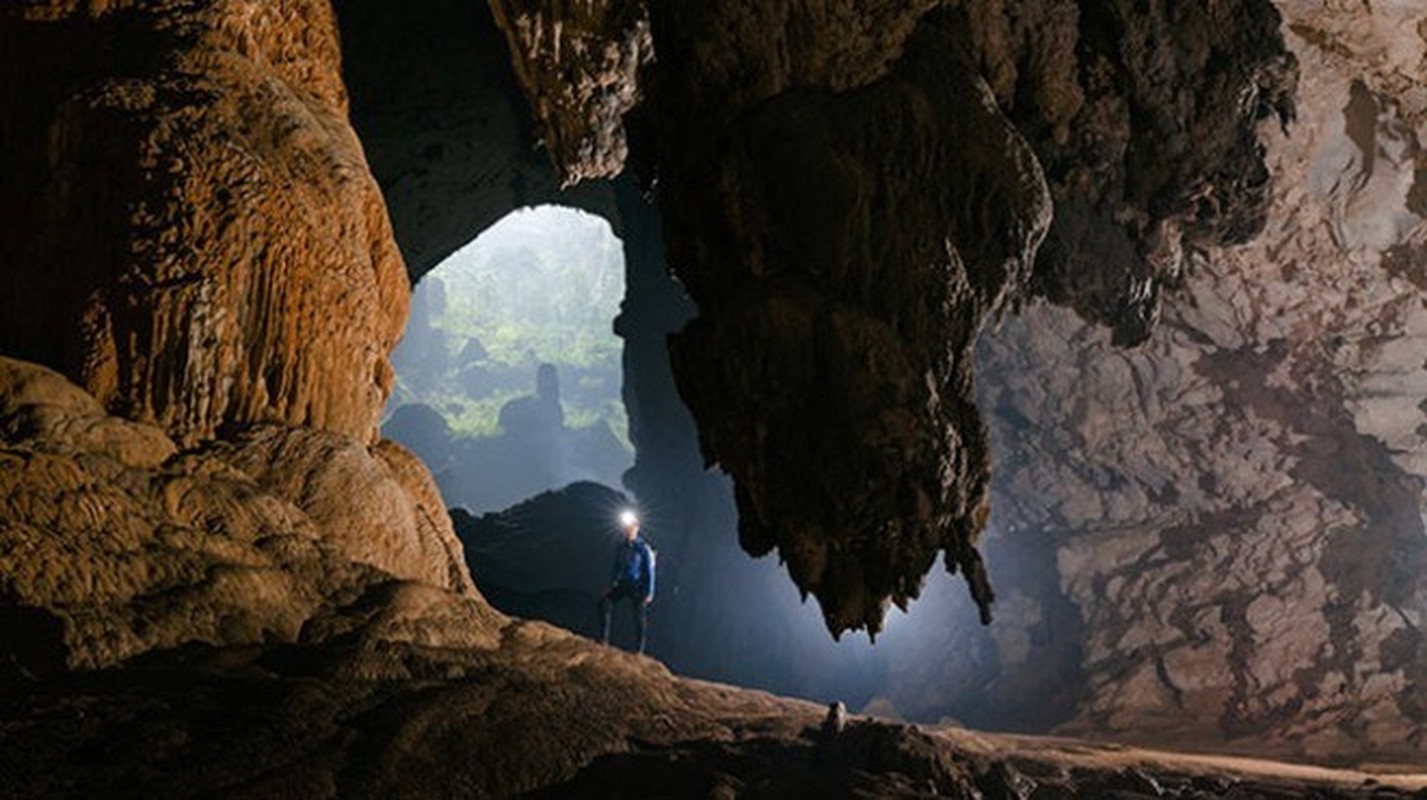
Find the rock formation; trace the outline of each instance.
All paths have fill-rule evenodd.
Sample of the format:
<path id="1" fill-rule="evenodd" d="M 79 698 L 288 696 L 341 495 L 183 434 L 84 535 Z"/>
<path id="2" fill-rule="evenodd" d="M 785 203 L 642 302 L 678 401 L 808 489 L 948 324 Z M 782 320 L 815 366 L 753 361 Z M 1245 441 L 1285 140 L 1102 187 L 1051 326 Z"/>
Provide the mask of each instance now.
<path id="1" fill-rule="evenodd" d="M 491 0 L 490 7 L 509 44 L 515 72 L 540 126 L 539 140 L 547 148 L 566 185 L 590 178 L 613 177 L 622 172 L 627 151 L 624 117 L 639 99 L 638 71 L 654 57 L 647 8 L 638 0 L 544 3 L 527 0 Z"/>
<path id="2" fill-rule="evenodd" d="M 145 653 L 195 642 L 230 645 L 299 640 L 319 616 L 376 594 L 404 591 L 402 582 L 445 590 L 473 624 L 457 638 L 480 641 L 496 616 L 476 596 L 448 518 L 427 472 L 411 456 L 388 442 L 373 448 L 351 438 L 311 429 L 261 425 L 221 444 L 184 452 L 159 428 L 106 415 L 96 400 L 54 373 L 36 365 L 0 358 L 0 462 L 0 545 L 7 661 L 23 671 L 42 674 L 64 669 L 110 667 Z"/>
<path id="3" fill-rule="evenodd" d="M 1036 267 L 1035 292 L 1111 327 L 1116 344 L 1135 344 L 1147 338 L 1158 316 L 1160 293 L 1178 283 L 1186 252 L 1213 245 L 1244 242 L 1264 226 L 1269 178 L 1257 123 L 1270 118 L 1285 127 L 1292 121 L 1297 65 L 1283 45 L 1280 16 L 1269 1 L 1135 6 L 1124 2 L 1048 2 L 956 2 L 967 48 L 1006 113 L 1030 142 L 1047 173 L 1055 199 L 1055 219 Z"/>
<path id="4" fill-rule="evenodd" d="M 1281 765 L 1204 766 L 1148 753 L 1060 752 L 1050 745 L 854 721 L 832 742 L 814 733 L 822 710 L 813 705 L 672 676 L 655 662 L 594 645 L 546 625 L 505 618 L 472 594 L 432 576 L 400 580 L 399 548 L 387 541 L 382 569 L 363 563 L 362 547 L 395 530 L 391 519 L 343 541 L 333 528 L 353 521 L 329 513 L 332 487 L 348 488 L 350 479 L 316 481 L 297 496 L 279 473 L 255 481 L 227 459 L 259 472 L 279 463 L 310 473 L 302 456 L 315 451 L 340 474 L 359 461 L 328 434 L 260 427 L 246 441 L 211 452 L 181 452 L 158 428 L 105 415 L 96 400 L 44 367 L 0 359 L 0 479 L 5 658 L 0 664 L 0 761 L 11 797 L 81 796 L 122 786 L 149 794 L 237 794 L 245 796 L 504 796 L 536 790 L 557 798 L 615 791 L 632 768 L 651 777 L 641 792 L 684 792 L 708 785 L 773 786 L 795 793 L 851 785 L 882 797 L 915 786 L 959 794 L 1051 785 L 1072 793 L 1161 786 L 1180 793 L 1211 787 L 1275 791 L 1277 796 L 1408 797 L 1412 780 L 1354 790 L 1362 773 L 1286 773 Z M 388 499 L 368 477 L 374 500 Z M 411 564 L 438 561 L 426 552 Z"/>
<path id="5" fill-rule="evenodd" d="M 1427 232 L 1417 195 L 1426 96 L 1405 87 L 1422 77 L 1427 48 L 1417 35 L 1427 12 L 1400 7 L 1373 10 L 1284 2 L 1287 39 L 1303 70 L 1296 123 L 1286 133 L 1273 123 L 1263 129 L 1273 187 L 1265 231 L 1250 245 L 1197 251 L 1159 329 L 1138 350 L 1117 350 L 1099 333 L 1062 311 L 1040 306 L 984 338 L 981 393 L 1001 455 L 994 495 L 1001 535 L 1055 549 L 1050 579 L 1023 593 L 1029 608 L 1070 602 L 1084 637 L 1083 702 L 1070 730 L 1159 731 L 1162 738 L 1247 739 L 1304 755 L 1391 753 L 1414 759 L 1424 746 L 1424 566 L 1427 544 L 1421 521 L 1424 460 L 1422 339 L 1424 322 L 1420 243 Z M 1007 671 L 1039 672 L 1047 656 L 1032 646 Z M 1061 638 L 1038 624 L 1040 643 Z"/>
<path id="6" fill-rule="evenodd" d="M 499 513 L 472 516 L 460 508 L 452 512 L 454 528 L 461 541 L 469 569 L 484 595 L 497 609 L 520 618 L 544 620 L 592 638 L 597 636 L 595 609 L 599 596 L 609 586 L 609 565 L 618 536 L 616 512 L 632 502 L 625 494 L 594 483 L 580 482 L 555 491 L 543 492 Z"/>
<path id="7" fill-rule="evenodd" d="M 386 210 L 347 118 L 334 17 L 327 0 L 223 1 L 182 8 L 25 2 L 0 12 L 0 93 L 6 109 L 0 131 L 5 146 L 0 169 L 9 177 L 0 191 L 0 261 L 7 280 L 0 294 L 0 352 L 57 367 L 125 418 L 157 424 L 187 445 L 209 437 L 225 423 L 273 422 L 372 438 L 392 375 L 386 358 L 401 331 L 407 300 L 401 259 L 392 240 Z"/>
<path id="8" fill-rule="evenodd" d="M 768 85 L 742 86 L 738 69 L 719 72 L 707 53 L 661 50 L 661 63 L 676 65 L 652 99 L 669 107 L 656 124 L 660 187 L 673 265 L 701 313 L 672 343 L 676 376 L 699 425 L 705 452 L 737 482 L 742 543 L 757 556 L 777 547 L 800 588 L 817 596 L 833 632 L 864 626 L 877 630 L 889 599 L 902 605 L 915 594 L 938 551 L 946 551 L 948 568 L 964 570 L 986 615 L 992 597 L 973 545 L 984 512 L 985 452 L 980 420 L 970 402 L 970 344 L 983 318 L 1000 310 L 1018 293 L 1049 220 L 1049 198 L 1035 157 L 1000 113 L 983 84 L 959 62 L 943 26 L 933 21 L 921 25 L 894 63 L 883 50 L 865 54 L 864 74 L 847 73 L 849 61 L 792 63 L 793 74 L 768 76 Z M 757 58 L 757 41 L 720 43 L 719 59 Z M 863 22 L 874 30 L 912 28 L 912 17 Z M 656 18 L 656 43 L 675 36 Z"/>
<path id="9" fill-rule="evenodd" d="M 949 625 L 947 640 L 915 650 L 888 687 L 901 711 L 931 717 L 965 712 L 956 697 L 986 697 L 1006 724 L 1045 726 L 1077 719 L 1078 729 L 1222 738 L 1283 728 L 1301 692 L 1290 691 L 1275 713 L 1223 714 L 1224 703 L 1183 702 L 1184 687 L 1164 688 L 1157 654 L 1179 623 L 1148 634 L 1157 644 L 1123 661 L 1119 649 L 1145 595 L 1128 593 L 1112 613 L 1098 592 L 1100 565 L 1114 561 L 1126 519 L 1152 541 L 1202 512 L 1173 510 L 1179 498 L 1203 495 L 1199 477 L 1227 486 L 1233 473 L 1218 457 L 1248 433 L 1224 418 L 1226 406 L 1196 372 L 1197 350 L 1160 358 L 1166 341 L 1199 340 L 1204 332 L 1182 322 L 1189 310 L 1244 325 L 1276 319 L 1280 253 L 1296 253 L 1287 308 L 1317 306 L 1317 289 L 1338 282 L 1342 261 L 1317 261 L 1341 239 L 1361 253 L 1386 248 L 1385 274 L 1412 278 L 1417 260 L 1412 209 L 1416 171 L 1414 81 L 1421 71 L 1411 12 L 1281 3 L 1285 26 L 1266 2 L 1130 9 L 1119 3 L 961 3 L 951 3 L 949 35 L 1041 164 L 1057 211 L 1028 287 L 1097 324 L 1040 304 L 1002 324 L 980 353 L 980 401 L 1006 454 L 995 462 L 992 552 L 1002 555 L 1003 623 L 980 635 Z M 874 10 L 854 24 L 830 14 L 826 25 L 879 33 L 881 37 L 848 36 L 821 52 L 804 38 L 779 39 L 779 31 L 816 28 L 764 23 L 798 19 L 799 4 L 780 4 L 764 18 L 732 1 L 704 15 L 654 14 L 654 43 L 661 48 L 634 131 L 633 164 L 657 177 L 675 264 L 707 316 L 715 296 L 739 284 L 722 271 L 751 263 L 748 246 L 730 231 L 762 222 L 744 210 L 745 187 L 718 181 L 721 118 L 742 126 L 736 109 L 822 85 L 843 98 L 895 71 L 924 6 Z M 652 447 L 668 447 L 653 469 L 630 474 L 652 492 L 660 470 L 680 475 L 667 497 L 700 497 L 704 508 L 718 506 L 716 485 L 685 471 L 676 424 L 638 416 L 639 393 L 630 402 L 634 427 L 647 426 L 639 458 L 653 466 Z M 1275 557 L 1250 554 L 1208 570 L 1181 547 L 1134 569 L 1156 586 L 1182 557 L 1201 581 L 1247 569 L 1261 586 Z M 1417 422 L 1377 394 L 1350 401 L 1400 450 L 1410 452 Z M 1258 684 L 1234 664 L 1244 646 L 1218 646 L 1195 674 L 1219 673 L 1205 695 L 1246 696 Z M 1215 544 L 1263 539 L 1229 534 L 1260 490 L 1241 489 L 1208 524 L 1226 531 Z M 1370 350 L 1379 374 L 1397 375 L 1410 340 Z M 1256 474 L 1275 487 L 1297 456 L 1273 448 Z M 1126 443 L 1095 457 L 1067 456 L 1078 443 L 1100 436 Z M 1398 292 L 1378 268 L 1347 271 L 1386 296 Z M 1315 132 L 1351 106 L 1356 123 L 1329 141 Z M 702 417 L 707 438 L 731 403 L 715 394 Z M 1295 216 L 1289 209 L 1314 193 L 1325 196 L 1320 217 Z M 1411 698 L 1410 681 L 1390 677 L 1377 697 Z M 1385 642 L 1395 629 L 1389 614 L 1383 624 L 1353 623 Z M 1039 507 L 1064 503 L 1078 509 L 1064 525 Z M 1181 615 L 1186 601 L 1167 596 L 1157 618 Z M 1186 452 L 1179 443 L 1193 430 L 1218 432 Z M 734 222 L 706 238 L 689 234 L 726 216 Z M 1319 539 L 1316 514 L 1300 514 L 1303 535 Z M 1327 642 L 1327 626 L 1301 627 L 1305 641 Z M 962 692 L 919 690 L 933 674 Z M 1360 740 L 1383 743 L 1396 735 L 1390 725 Z M 1170 325 L 1150 335 L 1167 296 Z M 683 272 L 693 263 L 711 263 L 707 280 Z M 777 472 L 782 480 L 805 481 L 812 469 Z M 1263 229 L 1261 243 L 1242 250 L 1231 246 Z M 1336 363 L 1308 374 L 1341 381 Z M 775 208 L 823 209 L 812 202 L 777 202 Z M 784 97 L 750 117 L 771 119 Z M 795 466 L 816 461 L 779 448 Z M 1305 87 L 1294 101 L 1294 77 L 1301 70 Z M 1299 738 L 1283 748 L 1316 753 Z M 1277 355 L 1235 372 L 1266 369 Z M 1139 350 L 1111 347 L 1150 337 Z M 1075 556 L 1061 544 L 1074 528 Z M 1103 701 L 1123 712 L 1090 712 Z M 681 168 L 699 177 L 680 185 Z M 1199 402 L 1193 425 L 1182 415 Z M 497 178 L 489 196 L 508 191 Z M 740 57 L 759 68 L 736 70 Z M 1361 89 L 1338 76 L 1360 76 Z"/>
<path id="10" fill-rule="evenodd" d="M 605 215 L 618 233 L 619 223 L 607 181 L 591 180 L 565 187 L 547 152 L 538 151 L 539 129 L 513 69 L 510 50 L 486 3 L 457 0 L 423 0 L 419 11 L 383 0 L 335 0 L 344 58 L 343 73 L 351 99 L 352 119 L 391 211 L 393 227 L 413 282 L 511 211 L 522 206 L 556 202 Z"/>
<path id="11" fill-rule="evenodd" d="M 1026 9 L 974 2 L 923 15 L 929 4 L 828 9 L 817 3 L 727 4 L 714 14 L 655 11 L 654 34 L 660 64 L 651 77 L 651 135 L 673 267 L 700 306 L 700 317 L 680 334 L 673 351 L 682 392 L 699 421 L 704 450 L 737 481 L 744 547 L 758 555 L 776 546 L 800 587 L 818 596 L 832 630 L 879 625 L 888 598 L 902 605 L 915 594 L 938 549 L 969 578 L 984 617 L 991 595 L 973 545 L 984 518 L 985 446 L 979 417 L 970 402 L 971 344 L 983 321 L 1019 298 L 1050 218 L 1049 193 L 1063 212 L 1036 272 L 1039 290 L 1115 324 L 1124 341 L 1141 339 L 1154 315 L 1156 284 L 1178 271 L 1178 250 L 1187 243 L 1242 239 L 1262 221 L 1265 177 L 1254 123 L 1271 112 L 1287 117 L 1294 66 L 1282 50 L 1274 8 L 1262 1 L 1219 5 L 1211 16 L 1129 18 L 1123 7 Z M 1090 272 L 1069 244 L 1091 240 L 1118 254 Z M 818 30 L 864 31 L 857 37 L 818 37 Z"/>

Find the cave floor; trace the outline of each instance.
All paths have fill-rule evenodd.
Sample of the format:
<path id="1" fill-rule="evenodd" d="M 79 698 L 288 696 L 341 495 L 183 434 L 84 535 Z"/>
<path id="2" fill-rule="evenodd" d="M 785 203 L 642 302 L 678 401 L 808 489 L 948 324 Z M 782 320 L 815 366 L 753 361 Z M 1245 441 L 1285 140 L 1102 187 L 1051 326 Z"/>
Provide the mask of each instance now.
<path id="1" fill-rule="evenodd" d="M 116 669 L 38 679 L 12 670 L 0 682 L 0 796 L 20 798 L 104 795 L 262 797 L 475 797 L 529 795 L 540 797 L 1059 797 L 1427 798 L 1427 775 L 1327 769 L 1252 759 L 1171 754 L 1121 746 L 894 724 L 852 716 L 839 734 L 822 731 L 826 709 L 811 703 L 671 675 L 659 662 L 588 642 L 546 624 L 511 620 L 503 627 L 499 646 L 485 650 L 354 639 L 302 646 L 286 644 L 220 649 L 198 646 L 147 656 Z"/>

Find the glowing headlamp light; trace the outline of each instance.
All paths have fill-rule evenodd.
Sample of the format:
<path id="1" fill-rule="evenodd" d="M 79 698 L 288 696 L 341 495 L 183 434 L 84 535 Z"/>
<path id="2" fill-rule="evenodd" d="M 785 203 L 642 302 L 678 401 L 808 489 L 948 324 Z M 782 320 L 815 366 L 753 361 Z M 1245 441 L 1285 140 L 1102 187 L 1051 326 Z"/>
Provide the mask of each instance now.
<path id="1" fill-rule="evenodd" d="M 637 525 L 639 521 L 638 517 L 633 510 L 625 509 L 620 513 L 619 517 L 620 525 L 627 528 L 632 526 Z"/>

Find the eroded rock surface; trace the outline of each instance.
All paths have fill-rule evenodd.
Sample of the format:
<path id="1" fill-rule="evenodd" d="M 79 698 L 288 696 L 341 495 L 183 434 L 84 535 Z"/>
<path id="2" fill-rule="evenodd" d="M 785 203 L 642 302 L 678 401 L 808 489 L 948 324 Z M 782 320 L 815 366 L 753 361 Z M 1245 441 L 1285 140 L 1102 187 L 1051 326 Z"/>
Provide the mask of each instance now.
<path id="1" fill-rule="evenodd" d="M 34 3 L 10 4 L 0 15 L 0 97 L 5 109 L 0 125 L 0 213 L 7 222 L 0 234 L 0 352 L 52 365 L 85 386 L 109 409 L 127 418 L 157 424 L 185 444 L 208 438 L 225 423 L 277 422 L 372 438 L 392 378 L 387 359 L 407 312 L 405 276 L 383 203 L 348 122 L 333 12 L 327 0 L 224 0 L 191 5 Z"/>
<path id="2" fill-rule="evenodd" d="M 1408 4 L 1281 2 L 1304 79 L 1292 137 L 1282 131 L 1292 77 L 1269 4 L 946 3 L 743 2 L 650 6 L 659 56 L 633 155 L 659 185 L 674 263 L 703 315 L 678 341 L 682 385 L 703 426 L 705 448 L 739 480 L 746 547 L 779 551 L 835 629 L 878 625 L 887 601 L 911 598 L 939 550 L 990 600 L 973 545 L 988 485 L 983 428 L 971 401 L 971 343 L 982 325 L 1031 287 L 1114 329 L 1112 334 L 1044 305 L 1007 324 L 983 354 L 983 402 L 1007 451 L 996 486 L 998 536 L 1032 538 L 1038 561 L 1002 593 L 1005 625 L 978 638 L 984 680 L 950 686 L 1036 704 L 1050 674 L 1074 730 L 1199 743 L 1229 740 L 1311 757 L 1420 757 L 1423 744 L 1423 372 L 1422 12 Z M 0 349 L 62 368 L 96 399 L 36 368 L 5 361 L 1 599 L 6 626 L 7 738 L 41 728 L 50 750 L 0 749 L 38 788 L 99 787 L 134 778 L 221 790 L 299 786 L 377 794 L 476 786 L 514 791 L 572 778 L 571 791 L 607 786 L 631 760 L 576 775 L 594 754 L 683 741 L 656 759 L 710 759 L 714 781 L 755 779 L 776 756 L 809 765 L 806 742 L 723 750 L 707 741 L 786 725 L 808 709 L 675 681 L 646 662 L 622 661 L 542 627 L 507 622 L 471 595 L 423 467 L 370 439 L 406 294 L 383 210 L 345 117 L 331 10 L 320 0 L 191 4 L 23 3 L 0 12 L 0 213 Z M 616 41 L 643 23 L 634 5 L 562 6 L 512 33 L 537 113 L 567 178 L 612 169 L 640 46 L 610 50 L 591 32 L 612 21 Z M 500 199 L 472 212 L 426 220 L 431 205 L 405 205 L 431 260 L 497 209 L 557 184 L 523 158 L 422 138 L 423 119 L 396 128 L 390 184 L 417 199 L 433 185 L 453 202 L 500 185 Z M 251 695 L 223 693 L 225 681 L 131 691 L 128 671 L 34 685 L 28 675 L 147 662 L 192 677 L 215 664 L 180 660 L 178 647 L 205 649 L 279 697 L 280 745 L 307 743 L 304 709 L 327 702 L 322 743 L 211 771 L 182 743 Z M 540 724 L 553 740 L 520 765 L 466 763 L 500 732 Z M 878 761 L 866 790 L 919 791 L 930 761 Z M 1183 292 L 1139 351 L 1108 346 L 1146 337 L 1160 287 L 1179 281 Z M 918 651 L 918 664 L 943 665 L 966 654 L 969 635 Z M 643 348 L 659 343 L 671 320 L 629 315 Z M 443 134 L 486 130 L 476 101 Z M 429 770 L 431 752 L 468 758 L 450 777 Z M 631 700 L 635 723 L 596 723 L 618 700 Z M 688 469 L 683 453 L 659 453 L 642 467 Z M 191 726 L 181 711 L 196 699 L 208 716 Z M 598 22 L 559 32 L 559 14 Z M 426 173 L 456 164 L 465 172 L 447 182 Z M 1222 249 L 1263 229 L 1255 245 Z"/>
<path id="3" fill-rule="evenodd" d="M 725 796 L 767 796 L 769 792 L 858 791 L 881 797 L 1037 790 L 1114 797 L 1120 791 L 1191 797 L 1235 788 L 1282 797 L 1406 797 L 1418 780 L 1378 775 L 1370 788 L 1358 788 L 1366 774 L 1297 771 L 1281 765 L 1183 762 L 1161 755 L 935 731 L 854 718 L 840 734 L 821 732 L 822 707 L 725 686 L 676 678 L 656 662 L 581 640 L 548 625 L 503 618 L 462 586 L 404 580 L 364 562 L 363 542 L 382 541 L 387 559 L 408 551 L 390 538 L 402 527 L 399 518 L 374 519 L 365 535 L 330 536 L 331 527 L 357 523 L 340 513 L 333 485 L 358 484 L 373 502 L 397 503 L 388 485 L 415 486 L 418 510 L 425 496 L 397 455 L 379 446 L 363 457 L 336 435 L 260 426 L 223 445 L 184 453 L 157 427 L 108 417 L 95 399 L 44 367 L 0 358 L 0 568 L 5 637 L 0 665 L 0 767 L 13 797 L 87 796 L 117 787 L 153 795 L 483 797 L 534 791 L 557 798 L 718 790 Z M 313 476 L 306 486 L 291 482 L 286 469 Z M 427 533 L 419 527 L 407 536 L 416 546 Z"/>
<path id="4" fill-rule="evenodd" d="M 461 0 L 425 0 L 417 13 L 410 7 L 379 0 L 335 0 L 343 53 L 343 76 L 350 98 L 352 120 L 389 208 L 395 235 L 413 282 L 508 213 L 527 204 L 560 203 L 602 214 L 618 229 L 608 182 L 589 179 L 567 188 L 550 152 L 540 152 L 537 120 L 512 67 L 509 48 L 486 3 Z"/>
<path id="5" fill-rule="evenodd" d="M 1271 118 L 1286 126 L 1292 120 L 1297 64 L 1284 47 L 1277 10 L 1266 0 L 1205 4 L 1048 1 L 981 2 L 965 0 L 955 3 L 967 47 L 1003 109 L 1030 142 L 1046 171 L 1055 199 L 1055 220 L 1037 263 L 1035 292 L 1112 328 L 1115 343 L 1132 344 L 1145 340 L 1158 317 L 1160 293 L 1178 283 L 1187 249 L 1246 241 L 1264 227 L 1269 179 L 1256 122 Z"/>
<path id="6" fill-rule="evenodd" d="M 639 70 L 654 57 L 647 7 L 637 0 L 583 0 L 550 4 L 528 0 L 491 0 L 489 5 L 508 42 L 516 75 L 540 126 L 540 138 L 567 185 L 589 178 L 614 177 L 623 169 L 627 150 L 624 117 L 639 99 Z"/>
<path id="7" fill-rule="evenodd" d="M 964 570 L 986 615 L 991 593 L 973 544 L 984 512 L 985 451 L 980 419 L 969 402 L 971 342 L 982 320 L 1018 293 L 1049 219 L 1049 199 L 1036 159 L 999 112 L 984 85 L 955 59 L 941 26 L 924 25 L 895 64 L 868 68 L 878 79 L 839 93 L 841 71 L 812 86 L 798 86 L 813 75 L 785 74 L 782 85 L 748 87 L 719 72 L 702 84 L 701 71 L 715 66 L 697 61 L 655 97 L 672 108 L 661 132 L 659 175 L 672 265 L 699 305 L 701 315 L 672 340 L 672 357 L 681 392 L 699 422 L 704 451 L 738 482 L 740 539 L 755 556 L 777 548 L 800 588 L 818 597 L 832 631 L 879 626 L 888 603 L 913 598 L 938 552 L 946 551 L 948 568 Z M 697 48 L 670 56 L 673 63 L 713 56 Z"/>
<path id="8" fill-rule="evenodd" d="M 475 593 L 452 530 L 425 468 L 391 444 L 370 447 L 347 437 L 305 429 L 259 427 L 216 449 L 183 451 L 157 427 L 107 416 L 95 399 L 44 367 L 0 357 L 0 609 L 5 625 L 3 668 L 37 673 L 109 667 L 139 655 L 195 642 L 222 645 L 325 639 L 336 629 L 347 631 L 373 624 L 405 628 L 413 606 L 425 613 L 433 603 L 452 608 L 438 628 L 451 644 L 490 642 L 498 616 Z M 375 622 L 356 610 L 357 621 L 321 622 L 352 609 L 387 607 Z"/>
<path id="9" fill-rule="evenodd" d="M 1267 183 L 1255 123 L 1269 114 L 1289 115 L 1294 68 L 1278 37 L 1276 12 L 1265 0 L 1245 0 L 1202 12 L 1133 12 L 1118 5 L 962 3 L 928 14 L 926 4 L 725 3 L 696 12 L 677 5 L 653 11 L 657 64 L 650 77 L 651 133 L 672 264 L 701 313 L 672 343 L 679 388 L 698 419 L 705 453 L 737 481 L 742 541 L 754 555 L 777 549 L 801 589 L 818 596 L 831 630 L 878 627 L 888 604 L 913 598 L 939 550 L 950 569 L 964 571 L 985 617 L 992 595 L 974 543 L 984 521 L 987 468 L 982 422 L 971 400 L 971 345 L 984 322 L 1023 297 L 1040 239 L 1050 230 L 1035 282 L 1040 291 L 1114 326 L 1121 341 L 1141 340 L 1155 316 L 1157 286 L 1177 273 L 1184 244 L 1243 240 L 1261 224 Z"/>
<path id="10" fill-rule="evenodd" d="M 1247 247 L 1208 249 L 1193 257 L 1181 291 L 1166 301 L 1163 325 L 1138 350 L 1120 350 L 1066 311 L 1037 306 L 983 339 L 981 399 L 1001 451 L 994 494 L 1000 538 L 1045 542 L 1056 549 L 1050 576 L 1005 590 L 1025 597 L 1029 649 L 1000 648 L 1005 674 L 1029 675 L 1043 669 L 1061 636 L 1034 614 L 1071 603 L 1084 636 L 1084 703 L 1069 730 L 1158 737 L 1165 741 L 1229 739 L 1315 757 L 1372 753 L 1413 761 L 1427 748 L 1427 652 L 1422 635 L 1427 557 L 1422 498 L 1427 479 L 1423 338 L 1427 323 L 1423 291 L 1423 210 L 1418 201 L 1424 122 L 1422 8 L 1285 2 L 1285 35 L 1302 68 L 1297 121 L 1286 134 L 1272 121 L 1263 130 L 1274 188 L 1263 234 Z"/>
<path id="11" fill-rule="evenodd" d="M 1427 778 L 1305 768 L 1273 763 L 1180 757 L 1119 747 L 980 735 L 957 729 L 926 730 L 853 717 L 836 737 L 820 733 L 824 708 L 746 690 L 673 677 L 655 662 L 576 639 L 545 624 L 510 621 L 497 649 L 459 649 L 345 640 L 309 647 L 194 649 L 179 659 L 136 664 L 126 669 L 72 677 L 43 686 L 0 687 L 0 758 L 13 798 L 88 796 L 118 787 L 150 795 L 220 795 L 258 798 L 299 796 L 462 797 L 766 797 L 811 796 L 899 798 L 952 797 L 1245 798 L 1403 800 L 1427 785 Z"/>

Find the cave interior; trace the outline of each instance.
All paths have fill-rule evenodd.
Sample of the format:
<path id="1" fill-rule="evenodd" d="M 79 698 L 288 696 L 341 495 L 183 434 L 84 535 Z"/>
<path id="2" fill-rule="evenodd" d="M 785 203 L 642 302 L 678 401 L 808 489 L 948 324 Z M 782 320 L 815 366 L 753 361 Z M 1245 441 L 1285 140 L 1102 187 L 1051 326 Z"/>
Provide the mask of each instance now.
<path id="1" fill-rule="evenodd" d="M 923 0 L 263 1 L 32 0 L 0 9 L 0 670 L 1 794 L 290 797 L 1427 797 L 1427 7 L 1300 0 Z M 599 232 L 552 249 L 620 273 L 618 291 L 572 286 L 560 302 L 615 337 L 555 368 L 556 348 L 500 363 L 490 345 L 444 332 L 457 280 L 437 271 L 532 208 L 561 207 L 551 226 Z M 659 554 L 648 655 L 593 641 L 619 510 L 634 507 Z M 454 414 L 480 400 L 489 419 L 482 435 L 453 434 Z M 544 267 L 507 249 L 485 259 L 531 275 Z"/>

